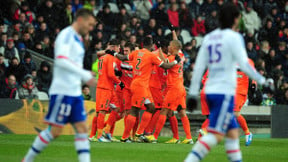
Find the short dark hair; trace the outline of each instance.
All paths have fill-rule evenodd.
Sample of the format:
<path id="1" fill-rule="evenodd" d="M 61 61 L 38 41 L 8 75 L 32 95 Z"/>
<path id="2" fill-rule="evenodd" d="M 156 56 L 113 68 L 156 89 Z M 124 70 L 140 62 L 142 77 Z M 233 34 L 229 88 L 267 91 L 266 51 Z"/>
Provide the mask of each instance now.
<path id="1" fill-rule="evenodd" d="M 117 39 L 112 39 L 109 43 L 109 45 L 120 45 L 120 41 Z"/>
<path id="2" fill-rule="evenodd" d="M 16 57 L 12 57 L 11 60 L 11 62 L 16 59 L 18 62 L 18 58 Z"/>
<path id="3" fill-rule="evenodd" d="M 124 47 L 129 48 L 132 52 L 135 48 L 135 47 L 131 42 L 127 42 L 124 46 Z"/>
<path id="4" fill-rule="evenodd" d="M 79 17 L 86 17 L 93 16 L 94 18 L 93 12 L 87 9 L 82 8 L 78 10 L 77 9 L 76 16 L 75 15 L 76 19 Z"/>
<path id="5" fill-rule="evenodd" d="M 237 18 L 240 14 L 240 12 L 237 6 L 236 6 L 232 3 L 225 3 L 221 8 L 219 14 L 219 20 L 220 28 L 223 29 L 228 28 L 232 28 L 232 27 L 234 23 L 235 18 Z"/>
<path id="6" fill-rule="evenodd" d="M 82 86 L 82 90 L 86 89 L 84 88 L 89 88 L 89 86 L 85 84 Z"/>
<path id="7" fill-rule="evenodd" d="M 0 52 L 0 57 L 4 57 L 5 56 L 1 53 Z"/>
<path id="8" fill-rule="evenodd" d="M 143 46 L 145 47 L 149 47 L 153 45 L 153 39 L 150 37 L 145 37 L 143 40 Z"/>

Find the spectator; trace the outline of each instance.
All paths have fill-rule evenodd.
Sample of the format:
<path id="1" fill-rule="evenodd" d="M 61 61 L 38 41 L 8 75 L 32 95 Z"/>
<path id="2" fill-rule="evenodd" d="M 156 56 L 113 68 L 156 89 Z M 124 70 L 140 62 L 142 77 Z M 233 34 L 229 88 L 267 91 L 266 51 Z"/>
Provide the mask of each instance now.
<path id="1" fill-rule="evenodd" d="M 170 23 L 175 27 L 179 27 L 179 15 L 178 10 L 177 12 L 178 7 L 177 3 L 173 3 L 167 11 L 168 16 L 169 20 Z"/>
<path id="2" fill-rule="evenodd" d="M 82 88 L 82 95 L 85 101 L 86 100 L 91 100 L 92 98 L 90 94 L 90 90 L 88 86 L 87 85 L 83 85 Z"/>
<path id="3" fill-rule="evenodd" d="M 18 24 L 19 22 L 22 29 L 26 27 L 24 26 L 27 26 L 29 24 L 26 18 L 26 17 L 25 13 L 20 13 L 19 19 L 18 22 Z"/>
<path id="4" fill-rule="evenodd" d="M 180 27 L 185 29 L 190 30 L 192 26 L 192 17 L 189 11 L 185 2 L 181 2 L 180 7 L 179 11 L 178 9 L 179 17 L 179 23 Z"/>
<path id="5" fill-rule="evenodd" d="M 86 2 L 83 7 L 84 8 L 89 10 L 94 11 L 94 10 L 96 6 L 95 0 L 90 0 L 86 1 Z"/>
<path id="6" fill-rule="evenodd" d="M 276 54 L 274 49 L 270 49 L 269 54 L 264 56 L 264 60 L 266 64 L 266 70 L 268 74 L 270 74 L 275 66 L 276 65 L 277 57 L 276 59 Z"/>
<path id="7" fill-rule="evenodd" d="M 49 34 L 48 27 L 47 29 L 47 24 L 44 22 L 43 21 L 40 25 L 40 29 L 36 31 L 36 37 L 35 35 L 36 41 L 40 41 L 43 40 L 44 36 L 48 36 Z"/>
<path id="8" fill-rule="evenodd" d="M 45 56 L 52 58 L 54 58 L 53 49 L 51 45 L 49 36 L 44 36 L 42 43 L 43 52 Z"/>
<path id="9" fill-rule="evenodd" d="M 217 9 L 217 7 L 215 3 L 215 1 L 211 0 L 205 0 L 200 9 L 201 15 L 201 16 L 205 16 L 210 15 L 212 11 Z"/>
<path id="10" fill-rule="evenodd" d="M 33 14 L 29 9 L 29 5 L 28 3 L 24 1 L 25 2 L 21 2 L 21 8 L 19 8 L 15 11 L 14 15 L 13 19 L 14 17 L 14 20 L 19 20 L 21 16 L 22 12 L 24 14 L 25 18 L 27 21 L 27 22 L 31 24 L 33 20 Z"/>
<path id="11" fill-rule="evenodd" d="M 242 15 L 246 30 L 250 31 L 252 30 L 257 31 L 259 30 L 261 25 L 261 21 L 259 17 L 255 11 L 253 9 L 252 3 L 248 3 L 246 8 L 244 12 L 242 12 Z"/>
<path id="12" fill-rule="evenodd" d="M 10 38 L 7 40 L 7 44 L 6 47 L 0 47 L 0 53 L 3 53 L 5 58 L 6 63 L 7 62 L 10 62 L 13 57 L 16 57 L 20 62 L 20 59 L 19 54 L 17 49 L 14 45 L 14 42 L 12 38 Z"/>
<path id="13" fill-rule="evenodd" d="M 80 0 L 74 0 L 74 3 L 72 5 L 72 13 L 75 14 L 77 10 L 83 8 L 83 6 L 80 2 Z"/>
<path id="14" fill-rule="evenodd" d="M 0 81 L 2 81 L 5 77 L 7 66 L 8 64 L 4 62 L 5 58 L 4 58 L 3 54 L 0 53 Z"/>
<path id="15" fill-rule="evenodd" d="M 151 18 L 148 23 L 146 27 L 144 28 L 145 34 L 146 35 L 152 35 L 152 36 L 156 35 L 157 30 L 156 21 L 154 18 Z"/>
<path id="16" fill-rule="evenodd" d="M 287 49 L 284 54 L 284 58 L 285 58 L 282 63 L 282 67 L 284 74 L 284 76 L 288 78 L 288 49 Z"/>
<path id="17" fill-rule="evenodd" d="M 50 64 L 48 62 L 44 61 L 42 61 L 40 65 L 40 69 L 37 71 L 38 85 L 39 90 L 48 93 L 49 88 L 51 84 L 52 78 L 52 73 L 50 69 Z"/>
<path id="18" fill-rule="evenodd" d="M 155 42 L 160 41 L 161 42 L 164 38 L 165 40 L 165 38 L 162 28 L 158 28 L 156 31 L 156 35 L 153 37 L 153 41 Z M 132 44 L 135 44 L 136 42 L 133 43 L 130 41 Z"/>
<path id="19" fill-rule="evenodd" d="M 38 99 L 38 90 L 34 83 L 33 84 L 33 79 L 32 75 L 29 74 L 25 76 L 24 81 L 18 90 L 18 94 L 20 99 Z"/>
<path id="20" fill-rule="evenodd" d="M 71 25 L 73 21 L 74 15 L 72 11 L 73 9 L 72 10 L 72 6 L 71 4 L 67 4 L 65 9 L 62 14 L 63 16 L 62 21 L 60 22 L 63 22 L 57 25 L 61 27 L 61 28 L 65 28 L 66 26 Z"/>
<path id="21" fill-rule="evenodd" d="M 115 24 L 117 28 L 121 26 L 121 24 L 123 24 L 129 22 L 130 18 L 128 14 L 127 13 L 126 8 L 123 6 L 120 7 L 120 12 L 116 15 Z"/>
<path id="22" fill-rule="evenodd" d="M 203 18 L 201 16 L 197 16 L 197 19 L 194 19 L 193 22 L 193 26 L 191 30 L 192 35 L 195 36 L 202 35 L 202 36 L 206 33 L 205 24 L 204 26 L 205 21 L 201 19 Z"/>
<path id="23" fill-rule="evenodd" d="M 273 92 L 269 91 L 270 92 L 266 92 L 263 96 L 263 100 L 261 104 L 263 106 L 271 106 L 276 105 L 276 100 L 275 100 Z"/>
<path id="24" fill-rule="evenodd" d="M 189 10 L 192 17 L 194 19 L 199 15 L 201 14 L 201 0 L 193 0 L 189 5 Z"/>
<path id="25" fill-rule="evenodd" d="M 268 54 L 270 49 L 269 42 L 267 41 L 263 41 L 261 42 L 260 51 L 258 53 L 258 58 L 264 59 L 264 57 Z"/>
<path id="26" fill-rule="evenodd" d="M 130 23 L 131 32 L 132 34 L 136 34 L 137 33 L 137 29 L 140 25 L 139 21 L 137 17 L 132 17 Z"/>
<path id="27" fill-rule="evenodd" d="M 97 14 L 97 18 L 103 23 L 104 23 L 105 27 L 105 32 L 109 32 L 113 29 L 114 23 L 114 14 L 111 12 L 110 7 L 109 5 L 104 5 L 103 8 L 104 9 Z"/>
<path id="28" fill-rule="evenodd" d="M 272 9 L 273 7 L 277 7 L 277 3 L 273 0 L 267 0 L 264 4 L 262 8 L 262 10 L 265 12 L 262 14 L 267 15 L 268 15 Z"/>
<path id="29" fill-rule="evenodd" d="M 7 33 L 4 32 L 2 33 L 1 34 L 0 46 L 6 46 L 7 41 L 8 37 Z"/>
<path id="30" fill-rule="evenodd" d="M 205 19 L 205 23 L 204 23 L 206 31 L 206 33 L 208 33 L 214 30 L 218 27 L 218 21 L 217 12 L 218 11 L 214 10 L 209 14 L 211 15 L 207 15 L 207 18 Z"/>
<path id="31" fill-rule="evenodd" d="M 54 5 L 52 0 L 47 0 L 43 2 L 43 3 L 38 10 L 40 12 L 37 14 L 42 15 L 43 15 L 44 19 L 47 24 L 48 28 L 51 30 L 53 30 L 56 25 L 57 27 L 57 23 L 61 22 L 61 20 L 59 19 L 63 18 L 58 16 L 59 14 L 58 9 Z"/>
<path id="32" fill-rule="evenodd" d="M 9 75 L 9 77 L 4 80 L 0 85 L 0 98 L 7 98 L 14 99 L 16 96 L 17 91 L 16 84 L 16 79 L 14 75 Z"/>
<path id="33" fill-rule="evenodd" d="M 32 73 L 32 71 L 37 69 L 36 66 L 36 65 L 33 61 L 30 53 L 26 52 L 24 56 L 24 59 L 22 63 L 25 68 L 27 73 L 30 74 Z"/>
<path id="34" fill-rule="evenodd" d="M 34 42 L 31 37 L 29 33 L 27 32 L 26 31 L 23 35 L 22 42 L 25 46 L 25 48 L 32 49 L 33 49 L 34 43 Z"/>
<path id="35" fill-rule="evenodd" d="M 36 41 L 35 46 L 33 49 L 34 51 L 40 54 L 43 54 L 44 52 L 41 42 L 37 42 Z"/>
<path id="36" fill-rule="evenodd" d="M 275 48 L 277 44 L 277 30 L 276 28 L 272 26 L 273 21 L 269 19 L 268 19 L 265 25 L 260 31 L 259 35 L 259 39 L 260 41 L 267 40 L 273 49 L 274 48 Z"/>
<path id="37" fill-rule="evenodd" d="M 281 100 L 280 98 L 277 102 L 277 104 L 285 105 L 288 105 L 288 88 L 286 89 L 285 89 L 283 94 L 281 94 Z"/>
<path id="38" fill-rule="evenodd" d="M 252 61 L 253 59 L 253 62 L 256 62 L 258 58 L 258 56 L 253 44 L 253 42 L 247 42 L 247 48 L 246 48 L 248 56 Z"/>
<path id="39" fill-rule="evenodd" d="M 34 27 L 37 31 L 40 30 L 40 26 L 42 22 L 43 24 L 44 20 L 44 17 L 41 15 L 37 15 L 37 19 L 32 22 L 34 23 L 32 23 Z"/>
<path id="40" fill-rule="evenodd" d="M 16 77 L 17 83 L 21 83 L 21 82 L 26 74 L 27 74 L 25 67 L 21 64 L 19 62 L 17 58 L 15 57 L 11 59 L 11 62 L 8 68 L 7 67 L 6 75 L 7 77 L 12 74 Z"/>
<path id="41" fill-rule="evenodd" d="M 35 69 L 34 71 L 33 69 L 31 73 L 32 79 L 36 87 L 38 88 L 38 83 L 37 70 Z"/>
<path id="42" fill-rule="evenodd" d="M 151 11 L 151 18 L 155 19 L 158 25 L 161 26 L 167 26 L 168 24 L 167 25 L 169 18 L 168 20 L 168 16 L 166 12 L 165 14 L 165 5 L 162 1 L 161 3 L 159 3 L 157 8 Z"/>
<path id="43" fill-rule="evenodd" d="M 281 15 L 281 19 L 287 22 L 288 22 L 288 1 L 286 1 L 285 4 L 283 13 Z"/>
<path id="44" fill-rule="evenodd" d="M 249 29 L 251 30 L 247 30 L 246 34 L 244 38 L 246 43 L 248 42 L 252 42 L 255 47 L 255 49 L 259 50 L 259 47 L 255 45 L 257 45 L 257 42 L 254 35 L 255 33 L 253 29 Z"/>
<path id="45" fill-rule="evenodd" d="M 136 0 L 138 1 L 134 1 L 135 6 L 136 10 L 136 15 L 140 18 L 145 21 L 149 20 L 150 16 L 150 14 L 149 13 L 152 7 L 152 4 L 148 1 L 150 0 Z"/>

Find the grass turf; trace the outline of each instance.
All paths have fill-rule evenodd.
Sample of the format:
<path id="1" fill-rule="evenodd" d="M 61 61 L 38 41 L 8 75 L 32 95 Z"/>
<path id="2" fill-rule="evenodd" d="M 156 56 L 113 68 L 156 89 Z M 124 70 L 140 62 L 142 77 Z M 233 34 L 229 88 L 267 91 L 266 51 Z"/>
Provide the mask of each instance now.
<path id="1" fill-rule="evenodd" d="M 191 149 L 192 145 L 176 144 L 163 144 L 163 142 L 169 139 L 163 137 L 158 139 L 160 143 L 156 144 L 134 143 L 129 144 L 127 143 L 91 143 L 91 151 L 92 161 L 103 162 L 178 162 L 183 162 L 186 156 Z M 241 138 L 241 147 L 243 155 L 243 161 L 248 162 L 273 162 L 271 161 L 283 162 L 288 161 L 288 139 L 275 139 L 256 137 L 253 141 L 252 145 L 248 147 L 244 147 L 244 138 Z M 0 162 L 20 162 L 23 157 L 32 143 L 35 137 L 34 135 L 2 135 L 0 137 Z M 36 162 L 77 162 L 77 155 L 74 149 L 73 136 L 62 136 L 50 144 L 48 148 L 36 158 Z M 223 143 L 222 143 L 212 150 L 212 152 L 202 161 L 207 162 L 223 162 L 228 161 L 225 154 Z"/>

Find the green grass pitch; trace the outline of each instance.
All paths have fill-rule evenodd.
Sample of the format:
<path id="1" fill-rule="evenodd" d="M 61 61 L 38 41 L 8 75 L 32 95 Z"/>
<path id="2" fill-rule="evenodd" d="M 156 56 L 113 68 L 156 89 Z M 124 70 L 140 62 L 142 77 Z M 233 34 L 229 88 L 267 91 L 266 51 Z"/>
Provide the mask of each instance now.
<path id="1" fill-rule="evenodd" d="M 95 142 L 91 143 L 91 156 L 93 162 L 183 162 L 186 156 L 191 149 L 192 145 L 176 144 L 163 144 L 164 141 L 169 139 L 163 137 L 159 139 L 160 143 L 156 144 L 134 143 L 129 144 L 127 143 L 99 143 Z M 243 155 L 243 162 L 288 162 L 288 139 L 275 139 L 256 137 L 251 146 L 247 147 L 244 146 L 244 138 L 241 138 L 241 147 Z M 20 162 L 35 138 L 35 135 L 11 135 L 0 135 L 0 162 Z M 73 136 L 62 136 L 55 141 L 54 141 L 36 158 L 35 162 L 77 162 L 77 156 L 74 147 Z M 223 143 L 214 148 L 210 154 L 202 161 L 206 162 L 227 162 L 226 154 L 225 153 Z"/>

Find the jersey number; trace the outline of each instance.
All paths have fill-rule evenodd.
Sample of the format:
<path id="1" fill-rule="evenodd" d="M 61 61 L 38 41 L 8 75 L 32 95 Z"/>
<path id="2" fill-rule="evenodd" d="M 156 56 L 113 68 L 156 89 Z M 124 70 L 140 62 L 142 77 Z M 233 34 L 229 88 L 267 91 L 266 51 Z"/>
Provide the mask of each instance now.
<path id="1" fill-rule="evenodd" d="M 142 59 L 138 58 L 137 61 L 136 67 L 135 67 L 138 71 L 140 69 L 139 64 L 140 66 L 141 60 Z"/>
<path id="2" fill-rule="evenodd" d="M 103 60 L 101 58 L 99 61 L 99 70 L 101 70 L 103 66 Z"/>
<path id="3" fill-rule="evenodd" d="M 210 64 L 214 63 L 218 63 L 221 59 L 221 52 L 219 51 L 219 47 L 221 47 L 221 44 L 216 44 L 215 46 L 211 45 L 208 46 L 209 54 L 209 62 Z"/>
<path id="4" fill-rule="evenodd" d="M 64 104 L 61 104 L 61 105 L 60 109 L 59 114 L 65 116 L 69 116 L 71 112 L 71 105 L 67 104 L 68 105 Z"/>

